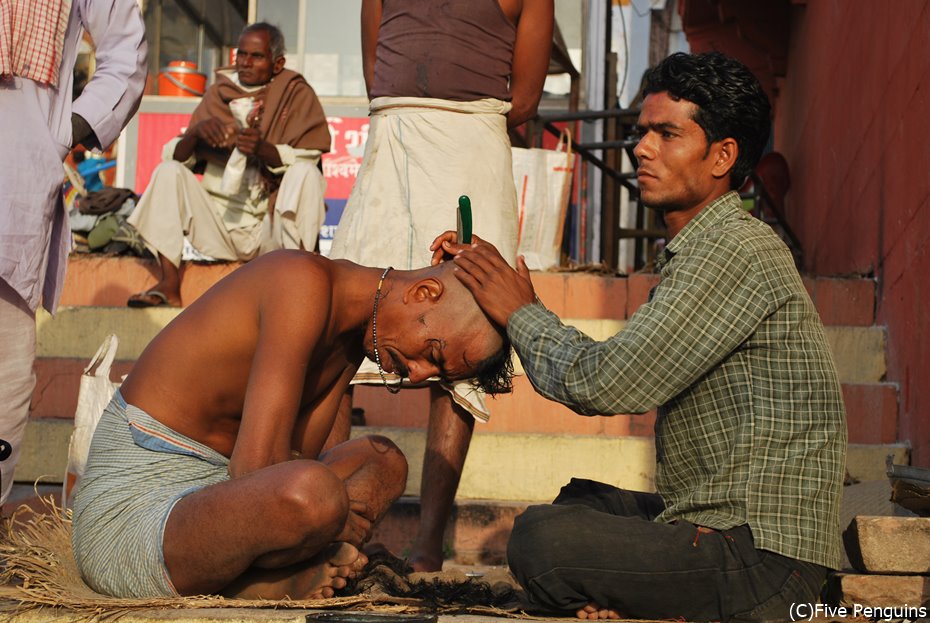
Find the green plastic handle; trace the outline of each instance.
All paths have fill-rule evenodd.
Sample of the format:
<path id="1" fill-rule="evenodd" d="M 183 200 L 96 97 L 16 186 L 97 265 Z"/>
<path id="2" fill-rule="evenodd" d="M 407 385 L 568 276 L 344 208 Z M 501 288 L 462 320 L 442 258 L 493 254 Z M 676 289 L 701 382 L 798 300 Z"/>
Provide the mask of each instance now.
<path id="1" fill-rule="evenodd" d="M 458 198 L 457 219 L 457 240 L 459 244 L 467 244 L 471 242 L 472 236 L 472 215 L 470 199 L 467 195 L 463 195 Z"/>

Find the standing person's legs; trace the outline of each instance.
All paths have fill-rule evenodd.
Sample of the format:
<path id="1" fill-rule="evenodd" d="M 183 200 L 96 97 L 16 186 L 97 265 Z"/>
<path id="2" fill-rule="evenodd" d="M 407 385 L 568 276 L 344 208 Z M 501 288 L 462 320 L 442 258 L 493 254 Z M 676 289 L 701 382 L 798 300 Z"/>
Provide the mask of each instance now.
<path id="1" fill-rule="evenodd" d="M 413 545 L 410 561 L 416 571 L 440 571 L 443 564 L 443 537 L 450 515 L 474 428 L 474 418 L 452 400 L 451 394 L 435 382 L 430 387 L 430 409 L 426 448 L 423 464 L 420 495 L 420 517 L 417 535 Z"/>
<path id="2" fill-rule="evenodd" d="M 552 505 L 532 506 L 516 520 L 508 547 L 508 563 L 534 603 L 547 610 L 576 611 L 590 604 L 636 618 L 741 621 L 786 620 L 790 603 L 816 600 L 825 569 L 755 549 L 748 525 L 717 532 L 682 521 L 671 524 L 652 522 L 656 496 L 625 491 L 586 481 L 572 481 Z"/>
<path id="3" fill-rule="evenodd" d="M 3 346 L 3 355 L 0 359 L 0 436 L 0 507 L 7 500 L 14 481 L 14 470 L 21 452 L 21 446 L 28 418 L 32 392 L 35 384 L 33 364 L 35 358 L 36 338 L 35 315 L 16 291 L 0 278 L 0 342 Z"/>

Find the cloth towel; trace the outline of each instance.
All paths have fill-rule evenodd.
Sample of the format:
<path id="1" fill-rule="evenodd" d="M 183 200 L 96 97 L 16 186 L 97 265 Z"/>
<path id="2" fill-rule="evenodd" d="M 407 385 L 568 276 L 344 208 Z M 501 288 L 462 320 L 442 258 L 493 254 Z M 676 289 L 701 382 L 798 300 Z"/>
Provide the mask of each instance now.
<path id="1" fill-rule="evenodd" d="M 0 77 L 13 75 L 54 87 L 58 85 L 59 69 L 62 59 L 65 33 L 67 28 L 72 0 L 0 0 Z"/>

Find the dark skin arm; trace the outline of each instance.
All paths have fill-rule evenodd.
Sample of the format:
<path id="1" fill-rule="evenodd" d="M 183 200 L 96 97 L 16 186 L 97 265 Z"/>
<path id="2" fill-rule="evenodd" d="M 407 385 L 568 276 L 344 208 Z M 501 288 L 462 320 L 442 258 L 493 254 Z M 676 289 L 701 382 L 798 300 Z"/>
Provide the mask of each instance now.
<path id="1" fill-rule="evenodd" d="M 183 162 L 193 155 L 199 143 L 213 149 L 230 149 L 234 147 L 247 156 L 254 156 L 266 165 L 273 168 L 281 166 L 282 162 L 276 146 L 263 139 L 260 130 L 251 127 L 238 130 L 234 124 L 223 124 L 219 119 L 210 118 L 202 121 L 188 129 L 176 146 L 173 157 L 175 161 Z"/>
<path id="2" fill-rule="evenodd" d="M 366 91 L 370 97 L 371 90 L 373 83 L 377 43 L 382 13 L 382 0 L 362 0 L 361 15 L 361 42 L 363 62 L 363 73 L 366 85 Z"/>
<path id="3" fill-rule="evenodd" d="M 536 116 L 537 109 L 548 69 L 552 43 L 554 15 L 554 0 L 522 0 L 522 8 L 518 19 L 510 87 L 512 99 L 512 108 L 507 117 L 508 127 L 515 127 Z"/>
<path id="4" fill-rule="evenodd" d="M 445 258 L 451 257 L 456 266 L 455 275 L 466 286 L 485 313 L 498 325 L 505 328 L 511 315 L 520 308 L 536 301 L 536 296 L 530 277 L 529 270 L 522 255 L 517 260 L 517 271 L 510 267 L 494 246 L 474 235 L 471 244 L 461 245 L 456 243 L 456 231 L 447 231 L 436 238 L 429 248 L 434 252 L 431 264 L 436 265 Z"/>

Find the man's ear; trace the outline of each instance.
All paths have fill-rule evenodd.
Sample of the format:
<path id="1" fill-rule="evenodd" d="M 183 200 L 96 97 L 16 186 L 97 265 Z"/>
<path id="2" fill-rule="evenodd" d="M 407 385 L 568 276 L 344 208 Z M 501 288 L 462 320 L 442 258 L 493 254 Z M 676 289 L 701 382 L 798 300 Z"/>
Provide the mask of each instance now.
<path id="1" fill-rule="evenodd" d="M 427 302 L 437 302 L 442 296 L 444 292 L 444 284 L 440 280 L 433 277 L 429 277 L 419 280 L 409 287 L 405 293 L 404 300 L 405 303 L 410 302 L 416 303 Z"/>
<path id="2" fill-rule="evenodd" d="M 279 74 L 285 67 L 286 59 L 284 55 L 280 55 L 282 56 L 277 57 L 274 62 L 272 71 L 272 75 L 275 76 Z"/>
<path id="3" fill-rule="evenodd" d="M 736 163 L 739 151 L 738 143 L 732 138 L 725 138 L 713 144 L 712 154 L 715 160 L 712 170 L 712 174 L 717 178 L 722 178 L 728 176 L 731 170 Z"/>

